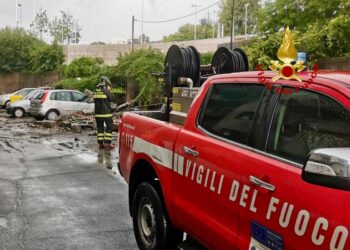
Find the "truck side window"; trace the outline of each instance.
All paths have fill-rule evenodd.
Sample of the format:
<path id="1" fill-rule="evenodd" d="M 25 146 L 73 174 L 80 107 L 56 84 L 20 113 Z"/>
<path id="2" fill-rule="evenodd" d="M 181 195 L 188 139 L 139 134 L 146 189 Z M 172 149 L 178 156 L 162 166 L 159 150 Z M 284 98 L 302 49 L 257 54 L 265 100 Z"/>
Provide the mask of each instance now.
<path id="1" fill-rule="evenodd" d="M 212 88 L 210 95 L 207 100 L 207 104 L 202 110 L 199 120 L 199 126 L 209 132 L 215 135 L 243 144 L 247 144 L 250 129 L 253 122 L 253 118 L 259 103 L 259 101 L 264 90 L 263 85 L 253 84 L 215 84 Z"/>
<path id="2" fill-rule="evenodd" d="M 302 90 L 297 93 L 289 95 L 281 95 L 273 120 L 269 137 L 267 149 L 268 152 L 298 163 L 304 163 L 310 151 L 320 148 L 345 147 L 350 147 L 350 111 L 345 108 L 339 103 L 328 97 L 311 91 Z"/>

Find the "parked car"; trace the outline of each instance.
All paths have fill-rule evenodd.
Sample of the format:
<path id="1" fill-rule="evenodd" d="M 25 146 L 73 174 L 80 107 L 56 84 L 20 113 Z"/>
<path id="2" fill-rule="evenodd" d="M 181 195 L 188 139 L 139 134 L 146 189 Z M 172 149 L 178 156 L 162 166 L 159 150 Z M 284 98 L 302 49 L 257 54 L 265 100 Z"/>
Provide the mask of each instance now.
<path id="1" fill-rule="evenodd" d="M 94 103 L 91 103 L 86 95 L 78 91 L 72 90 L 45 90 L 31 100 L 31 105 L 29 110 L 29 114 L 37 118 L 44 118 L 48 120 L 53 120 L 57 119 L 61 115 L 66 115 L 77 112 L 94 113 Z"/>
<path id="2" fill-rule="evenodd" d="M 186 114 L 183 126 L 169 122 L 165 115 L 162 121 L 147 116 L 156 117 L 153 112 L 125 112 L 119 125 L 119 170 L 129 185 L 129 207 L 133 222 L 134 232 L 139 249 L 170 249 L 182 240 L 184 232 L 196 239 L 208 249 L 334 249 L 341 250 L 350 249 L 349 231 L 350 227 L 350 217 L 348 213 L 350 202 L 350 75 L 346 72 L 335 72 L 327 71 L 318 73 L 312 84 L 304 85 L 313 77 L 312 72 L 298 73 L 303 83 L 293 80 L 276 80 L 270 90 L 259 81 L 259 72 L 246 72 L 213 76 L 204 83 Z M 264 79 L 271 82 L 277 75 L 273 72 L 266 72 Z"/>
<path id="3" fill-rule="evenodd" d="M 31 92 L 35 90 L 37 88 L 24 88 L 22 89 L 17 91 L 9 94 L 0 95 L 0 108 L 7 108 L 9 106 L 10 102 L 10 97 L 18 95 L 24 97 L 30 93 Z"/>
<path id="4" fill-rule="evenodd" d="M 37 89 L 33 91 L 32 91 L 21 100 L 12 103 L 11 102 L 7 108 L 7 113 L 12 115 L 13 117 L 20 118 L 22 117 L 29 112 L 31 100 L 44 91 L 43 89 Z"/>

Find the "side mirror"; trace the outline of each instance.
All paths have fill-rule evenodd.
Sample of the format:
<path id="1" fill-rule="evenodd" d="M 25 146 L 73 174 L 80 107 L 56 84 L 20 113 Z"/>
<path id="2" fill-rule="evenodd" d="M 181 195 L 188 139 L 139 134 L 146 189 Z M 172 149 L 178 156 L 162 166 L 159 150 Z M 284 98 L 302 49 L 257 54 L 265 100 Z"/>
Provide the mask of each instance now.
<path id="1" fill-rule="evenodd" d="M 307 161 L 303 168 L 302 175 L 303 180 L 310 183 L 332 188 L 350 191 L 350 148 L 327 148 L 325 149 L 318 149 L 311 152 Z"/>

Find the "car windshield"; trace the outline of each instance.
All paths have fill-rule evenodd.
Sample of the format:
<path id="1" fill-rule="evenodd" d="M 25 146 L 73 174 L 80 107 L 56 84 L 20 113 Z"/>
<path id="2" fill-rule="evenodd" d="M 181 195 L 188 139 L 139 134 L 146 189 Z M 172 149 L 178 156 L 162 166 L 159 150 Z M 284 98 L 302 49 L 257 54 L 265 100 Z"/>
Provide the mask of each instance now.
<path id="1" fill-rule="evenodd" d="M 29 88 L 31 89 L 23 89 L 13 93 L 13 95 L 19 95 L 23 96 L 23 97 L 28 95 L 30 93 L 36 89 L 32 88 Z"/>
<path id="2" fill-rule="evenodd" d="M 31 92 L 22 99 L 26 100 L 30 100 L 40 92 L 41 91 L 37 90 Z"/>

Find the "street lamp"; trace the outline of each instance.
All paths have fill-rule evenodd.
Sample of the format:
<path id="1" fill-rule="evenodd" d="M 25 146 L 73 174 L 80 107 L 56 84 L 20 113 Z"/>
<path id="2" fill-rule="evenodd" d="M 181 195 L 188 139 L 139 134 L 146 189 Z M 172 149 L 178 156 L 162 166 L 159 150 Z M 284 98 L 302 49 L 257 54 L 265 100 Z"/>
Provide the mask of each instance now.
<path id="1" fill-rule="evenodd" d="M 19 0 L 16 0 L 16 25 L 17 27 L 20 23 L 21 25 L 22 13 L 22 4 L 17 1 Z"/>
<path id="2" fill-rule="evenodd" d="M 19 14 L 20 12 L 19 17 L 19 24 L 21 27 L 22 23 L 22 4 L 20 3 L 18 4 L 19 10 Z"/>
<path id="3" fill-rule="evenodd" d="M 244 4 L 245 8 L 245 40 L 247 40 L 247 28 L 248 14 L 248 9 L 249 3 L 245 3 L 247 4 Z"/>
<path id="4" fill-rule="evenodd" d="M 195 18 L 194 33 L 194 40 L 196 40 L 197 36 L 197 13 L 198 9 L 200 6 L 196 4 L 192 4 L 191 7 L 195 8 Z"/>

